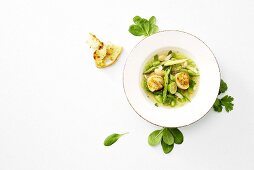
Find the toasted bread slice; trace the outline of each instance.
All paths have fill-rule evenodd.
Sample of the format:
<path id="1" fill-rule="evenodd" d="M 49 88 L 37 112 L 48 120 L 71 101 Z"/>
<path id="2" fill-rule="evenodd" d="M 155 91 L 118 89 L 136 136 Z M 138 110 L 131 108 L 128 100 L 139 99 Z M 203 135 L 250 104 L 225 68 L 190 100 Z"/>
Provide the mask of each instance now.
<path id="1" fill-rule="evenodd" d="M 104 68 L 109 66 L 115 63 L 120 55 L 122 51 L 122 47 L 114 45 L 110 43 L 109 44 L 105 44 L 98 39 L 95 35 L 91 34 L 90 35 L 90 39 L 88 42 L 91 48 L 95 49 L 93 56 L 97 67 L 100 68 Z"/>

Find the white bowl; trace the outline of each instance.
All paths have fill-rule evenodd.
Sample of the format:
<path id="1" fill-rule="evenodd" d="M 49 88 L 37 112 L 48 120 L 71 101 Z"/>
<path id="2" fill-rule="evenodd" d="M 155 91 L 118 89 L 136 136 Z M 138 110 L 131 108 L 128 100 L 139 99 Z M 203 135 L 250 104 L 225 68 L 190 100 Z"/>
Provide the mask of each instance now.
<path id="1" fill-rule="evenodd" d="M 123 74 L 123 84 L 126 96 L 130 104 L 137 114 L 149 122 L 162 127 L 179 127 L 188 125 L 200 119 L 210 110 L 214 103 L 218 94 L 220 83 L 220 72 L 218 64 L 215 57 L 209 47 L 201 40 L 195 36 L 185 32 L 173 30 L 166 31 L 162 31 L 145 38 L 136 45 L 131 52 L 126 61 Z M 190 56 L 196 63 L 200 73 L 199 85 L 196 94 L 190 102 L 180 107 L 172 108 L 160 107 L 156 107 L 152 101 L 146 95 L 141 86 L 141 76 L 145 62 L 157 52 L 164 49 L 176 49 Z"/>

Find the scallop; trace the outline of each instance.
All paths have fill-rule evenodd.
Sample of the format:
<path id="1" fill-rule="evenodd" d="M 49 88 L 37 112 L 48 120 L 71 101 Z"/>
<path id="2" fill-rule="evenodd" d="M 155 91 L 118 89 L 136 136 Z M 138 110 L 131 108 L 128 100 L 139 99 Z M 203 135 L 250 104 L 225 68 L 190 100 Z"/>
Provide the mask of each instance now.
<path id="1" fill-rule="evenodd" d="M 164 81 L 162 77 L 158 75 L 152 75 L 148 77 L 147 82 L 148 89 L 152 92 L 159 90 L 163 88 Z"/>
<path id="2" fill-rule="evenodd" d="M 182 72 L 178 73 L 175 75 L 176 79 L 176 82 L 177 86 L 181 89 L 185 89 L 184 90 L 189 88 L 189 74 L 186 72 Z"/>

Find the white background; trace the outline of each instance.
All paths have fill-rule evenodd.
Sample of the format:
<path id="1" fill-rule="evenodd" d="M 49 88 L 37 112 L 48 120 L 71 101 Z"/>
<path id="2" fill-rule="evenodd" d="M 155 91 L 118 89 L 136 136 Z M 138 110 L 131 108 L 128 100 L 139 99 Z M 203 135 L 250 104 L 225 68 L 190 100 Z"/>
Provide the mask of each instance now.
<path id="1" fill-rule="evenodd" d="M 29 0 L 0 0 L 0 170 L 68 170 L 101 169 L 105 170 L 126 169 L 146 170 L 151 169 L 161 170 L 168 169 L 181 170 L 185 169 L 202 170 L 254 170 L 254 114 L 253 110 L 254 86 L 253 74 L 254 6 L 254 1 L 250 0 L 210 0 L 189 1 L 177 0 L 153 1 L 130 1 L 110 0 L 100 1 L 74 0 L 70 1 L 62 0 L 45 0 L 41 1 Z M 125 97 L 122 86 L 122 73 L 125 60 L 128 54 L 135 44 L 143 38 L 130 35 L 127 28 L 132 23 L 132 19 L 136 14 L 147 18 L 153 15 L 157 17 L 160 30 L 169 29 L 175 29 L 189 32 L 197 36 L 207 43 L 213 51 L 219 62 L 223 78 L 229 85 L 228 93 L 236 98 L 234 111 L 227 113 L 217 113 L 210 111 L 203 119 L 192 125 L 181 129 L 184 134 L 185 140 L 183 144 L 175 146 L 173 152 L 167 155 L 163 154 L 160 146 L 153 148 L 147 145 L 147 137 L 149 133 L 157 128 L 143 120 L 131 109 Z M 97 69 L 94 64 L 91 51 L 85 43 L 88 32 L 93 32 L 105 42 L 109 41 L 123 46 L 124 50 L 117 63 L 108 69 Z M 103 138 L 114 132 L 130 132 L 111 147 L 103 147 Z"/>

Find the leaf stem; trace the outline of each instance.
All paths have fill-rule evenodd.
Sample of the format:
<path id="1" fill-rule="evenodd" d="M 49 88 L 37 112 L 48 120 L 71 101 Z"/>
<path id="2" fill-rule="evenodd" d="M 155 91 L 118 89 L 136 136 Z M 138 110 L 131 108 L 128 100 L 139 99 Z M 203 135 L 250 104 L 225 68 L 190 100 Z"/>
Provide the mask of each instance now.
<path id="1" fill-rule="evenodd" d="M 125 132 L 127 133 L 119 134 L 122 136 L 128 134 L 130 132 Z"/>

